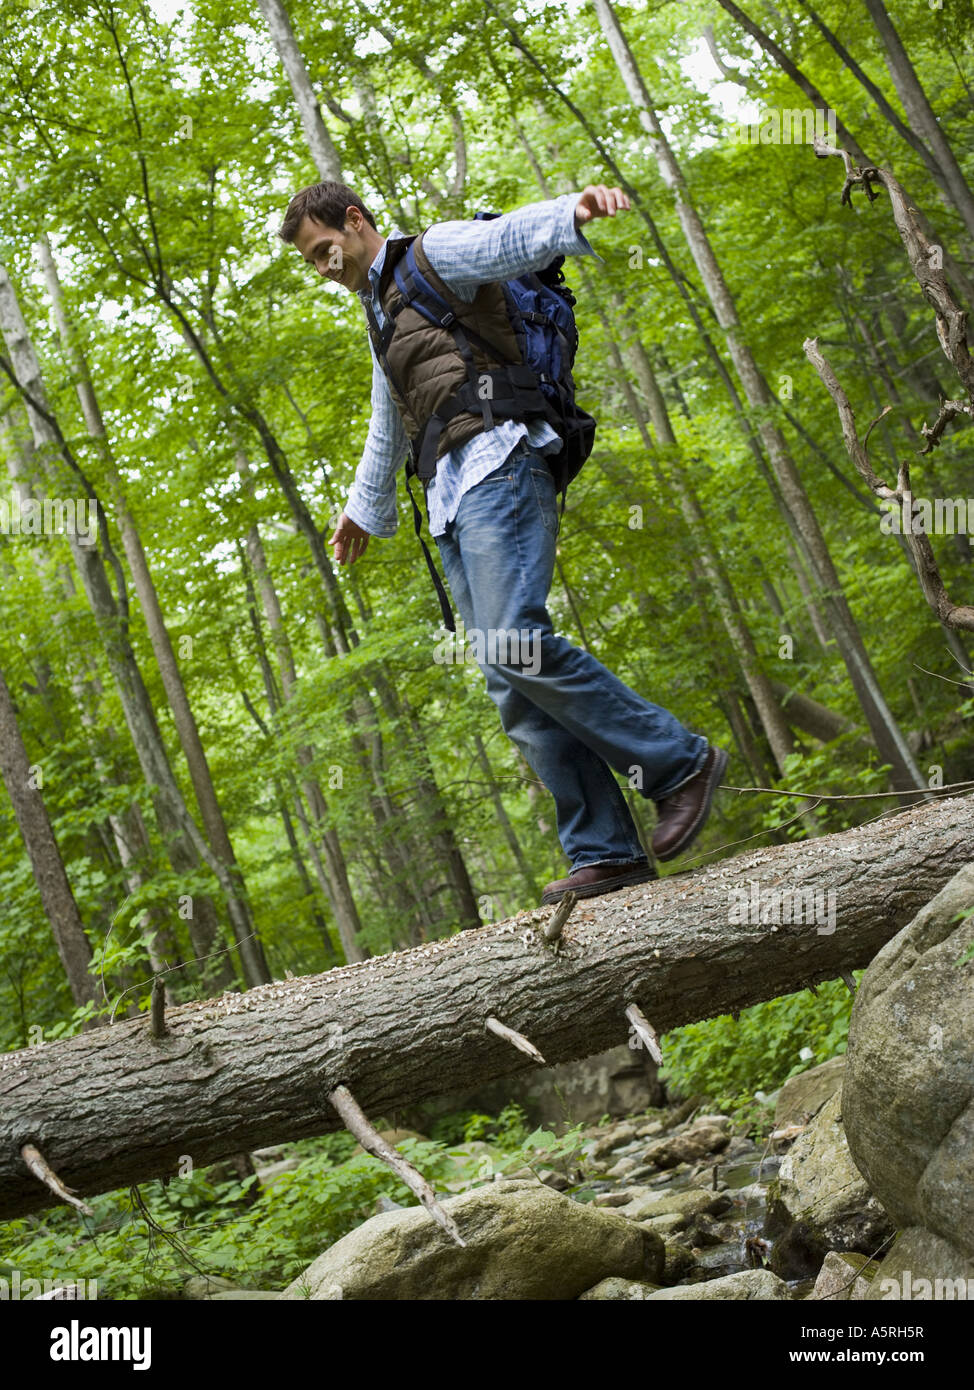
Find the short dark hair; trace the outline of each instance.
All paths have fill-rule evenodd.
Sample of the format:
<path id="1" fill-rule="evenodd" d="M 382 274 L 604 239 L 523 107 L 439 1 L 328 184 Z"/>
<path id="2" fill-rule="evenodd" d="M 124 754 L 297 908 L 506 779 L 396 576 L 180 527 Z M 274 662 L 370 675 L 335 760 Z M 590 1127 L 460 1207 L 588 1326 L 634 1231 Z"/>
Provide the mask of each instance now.
<path id="1" fill-rule="evenodd" d="M 347 208 L 356 207 L 371 227 L 377 231 L 375 219 L 357 194 L 345 184 L 334 181 L 324 181 L 303 188 L 291 199 L 278 235 L 285 242 L 292 244 L 304 216 L 309 216 L 323 225 L 340 230 L 344 229 Z"/>

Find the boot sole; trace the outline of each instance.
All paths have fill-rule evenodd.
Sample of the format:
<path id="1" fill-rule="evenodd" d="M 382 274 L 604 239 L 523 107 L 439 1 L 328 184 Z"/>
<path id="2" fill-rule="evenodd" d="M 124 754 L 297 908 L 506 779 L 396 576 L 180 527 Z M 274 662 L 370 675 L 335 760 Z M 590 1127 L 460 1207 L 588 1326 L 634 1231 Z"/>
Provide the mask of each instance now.
<path id="1" fill-rule="evenodd" d="M 677 844 L 664 853 L 653 849 L 657 859 L 663 862 L 667 862 L 683 853 L 695 840 L 707 821 L 718 784 L 728 764 L 728 754 L 722 749 L 715 749 L 715 759 L 708 778 L 706 794 L 695 821 Z"/>
<path id="2" fill-rule="evenodd" d="M 653 869 L 645 869 L 629 875 L 621 876 L 606 884 L 593 884 L 583 888 L 573 889 L 567 888 L 552 894 L 542 894 L 541 906 L 551 905 L 560 901 L 568 891 L 573 891 L 579 899 L 603 895 L 621 888 L 656 880 L 658 876 Z"/>

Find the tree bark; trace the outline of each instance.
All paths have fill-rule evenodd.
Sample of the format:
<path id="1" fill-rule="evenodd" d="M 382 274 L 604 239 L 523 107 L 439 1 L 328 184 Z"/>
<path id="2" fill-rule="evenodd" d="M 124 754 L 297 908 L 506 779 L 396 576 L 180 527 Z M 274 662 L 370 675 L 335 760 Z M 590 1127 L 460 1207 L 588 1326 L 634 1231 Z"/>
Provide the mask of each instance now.
<path id="1" fill-rule="evenodd" d="M 35 1144 L 62 1181 L 86 1196 L 173 1173 L 187 1153 L 198 1168 L 238 1152 L 337 1130 L 342 1122 L 325 1097 L 343 1083 L 373 1119 L 449 1090 L 465 1090 L 533 1067 L 513 1046 L 485 1030 L 488 1015 L 527 1037 L 551 1065 L 597 1053 L 628 1038 L 627 1006 L 637 1004 L 658 1034 L 695 1020 L 735 1011 L 864 966 L 971 857 L 974 796 L 945 798 L 819 840 L 775 846 L 576 905 L 556 953 L 542 941 L 547 908 L 357 965 L 167 1010 L 165 1037 L 153 1040 L 146 1021 L 125 1020 L 93 1035 L 0 1055 L 0 1221 L 51 1206 L 52 1194 L 31 1176 L 20 1154 L 22 1144 Z M 811 891 L 834 905 L 834 930 L 821 912 L 811 923 L 733 922 L 734 892 L 754 895 L 765 901 L 774 890 Z"/>
<path id="2" fill-rule="evenodd" d="M 77 1005 L 98 1002 L 97 980 L 88 972 L 91 951 L 40 790 L 33 782 L 30 761 L 20 732 L 14 700 L 0 668 L 0 770 L 30 862 L 45 914 L 48 918 L 73 999 Z"/>
<path id="3" fill-rule="evenodd" d="M 322 118 L 319 105 L 313 91 L 303 59 L 292 29 L 288 12 L 280 0 L 258 0 L 274 44 L 291 86 L 310 153 L 322 180 L 341 181 L 341 162 L 337 151 Z"/>
<path id="4" fill-rule="evenodd" d="M 85 354 L 67 314 L 57 266 L 47 236 L 41 236 L 35 247 L 54 313 L 58 331 L 72 374 L 88 432 L 98 447 L 131 575 L 142 609 L 148 634 L 189 772 L 206 835 L 214 854 L 226 867 L 228 913 L 247 984 L 266 983 L 272 978 L 254 921 L 245 886 L 212 779 L 212 775 L 136 523 L 125 496 Z"/>
<path id="5" fill-rule="evenodd" d="M 727 341 L 728 349 L 750 405 L 758 413 L 757 430 L 765 445 L 785 507 L 796 523 L 797 531 L 826 604 L 833 632 L 882 759 L 891 765 L 891 784 L 900 792 L 925 785 L 908 744 L 881 691 L 820 526 L 796 466 L 778 426 L 771 417 L 774 402 L 766 380 L 746 342 L 735 303 L 705 228 L 692 201 L 683 175 L 659 121 L 644 80 L 609 0 L 593 0 L 598 18 L 628 94 L 650 139 L 663 181 L 674 196 L 677 213 L 684 235 Z"/>
<path id="6" fill-rule="evenodd" d="M 110 555 L 121 595 L 118 602 L 112 592 L 101 547 L 106 544 L 107 528 L 100 529 L 99 544 L 84 545 L 70 530 L 66 538 L 88 602 L 94 616 L 145 781 L 156 789 L 153 798 L 157 821 L 173 868 L 179 873 L 198 868 L 202 860 L 226 890 L 230 887 L 226 867 L 216 859 L 192 818 L 173 773 L 150 698 L 128 636 L 121 565 Z M 30 397 L 26 405 L 39 466 L 43 467 L 45 480 L 59 495 L 58 462 L 72 457 L 48 405 L 38 360 L 13 285 L 0 263 L 0 331 L 10 353 L 10 366 L 20 389 Z M 189 933 L 199 961 L 212 954 L 219 926 L 211 901 L 202 896 L 194 901 Z M 59 475 L 67 496 L 77 490 L 79 479 L 64 468 Z M 217 969 L 231 967 L 225 959 Z M 233 977 L 224 974 L 216 983 Z"/>
<path id="7" fill-rule="evenodd" d="M 945 188 L 970 237 L 974 238 L 974 195 L 961 170 L 952 147 L 935 114 L 891 18 L 882 0 L 865 0 L 865 6 L 872 19 L 885 51 L 887 67 L 912 128 L 928 145 L 941 172 L 938 182 Z"/>

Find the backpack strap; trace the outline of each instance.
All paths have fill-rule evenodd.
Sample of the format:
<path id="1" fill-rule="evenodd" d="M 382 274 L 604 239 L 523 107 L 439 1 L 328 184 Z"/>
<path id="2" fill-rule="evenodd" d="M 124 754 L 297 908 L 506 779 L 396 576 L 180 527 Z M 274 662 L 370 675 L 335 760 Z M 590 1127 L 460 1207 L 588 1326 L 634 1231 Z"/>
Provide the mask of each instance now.
<path id="1" fill-rule="evenodd" d="M 466 396 L 477 401 L 473 409 L 481 412 L 484 432 L 494 429 L 494 420 L 490 400 L 479 391 L 480 383 L 467 332 L 446 300 L 438 293 L 417 264 L 414 247 L 412 242 L 394 269 L 394 279 L 402 297 L 401 303 L 408 304 L 432 325 L 450 333 L 463 361 L 468 385 L 473 389 Z M 427 423 L 418 447 L 417 472 L 424 482 L 435 475 L 439 439 L 448 417 L 438 412 Z M 471 407 L 468 402 L 462 409 L 469 411 Z"/>
<path id="2" fill-rule="evenodd" d="M 445 626 L 449 632 L 455 632 L 456 629 L 449 598 L 422 533 L 422 515 L 411 490 L 409 473 L 406 475 L 406 488 L 412 507 L 415 533 L 419 539 L 438 599 Z"/>

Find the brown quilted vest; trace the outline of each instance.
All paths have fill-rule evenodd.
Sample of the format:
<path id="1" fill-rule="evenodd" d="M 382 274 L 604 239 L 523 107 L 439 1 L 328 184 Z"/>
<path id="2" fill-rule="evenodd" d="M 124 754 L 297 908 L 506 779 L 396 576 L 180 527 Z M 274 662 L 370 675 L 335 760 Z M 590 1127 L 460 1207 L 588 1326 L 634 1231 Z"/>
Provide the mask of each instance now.
<path id="1" fill-rule="evenodd" d="M 396 313 L 396 326 L 387 354 L 390 390 L 410 439 L 415 442 L 425 421 L 444 403 L 467 378 L 466 367 L 450 333 L 429 323 L 416 309 L 408 305 L 397 311 L 402 296 L 393 277 L 394 266 L 407 249 L 406 239 L 389 239 L 378 291 L 385 318 Z M 421 235 L 413 242 L 417 266 L 463 324 L 500 350 L 504 361 L 521 363 L 522 358 L 509 317 L 503 290 L 499 281 L 480 285 L 471 304 L 461 301 L 434 271 L 425 254 Z M 484 429 L 483 415 L 464 411 L 445 424 L 438 443 L 436 458 L 468 441 Z M 498 358 L 489 358 L 474 341 L 470 345 L 477 371 L 486 373 L 498 366 Z"/>

